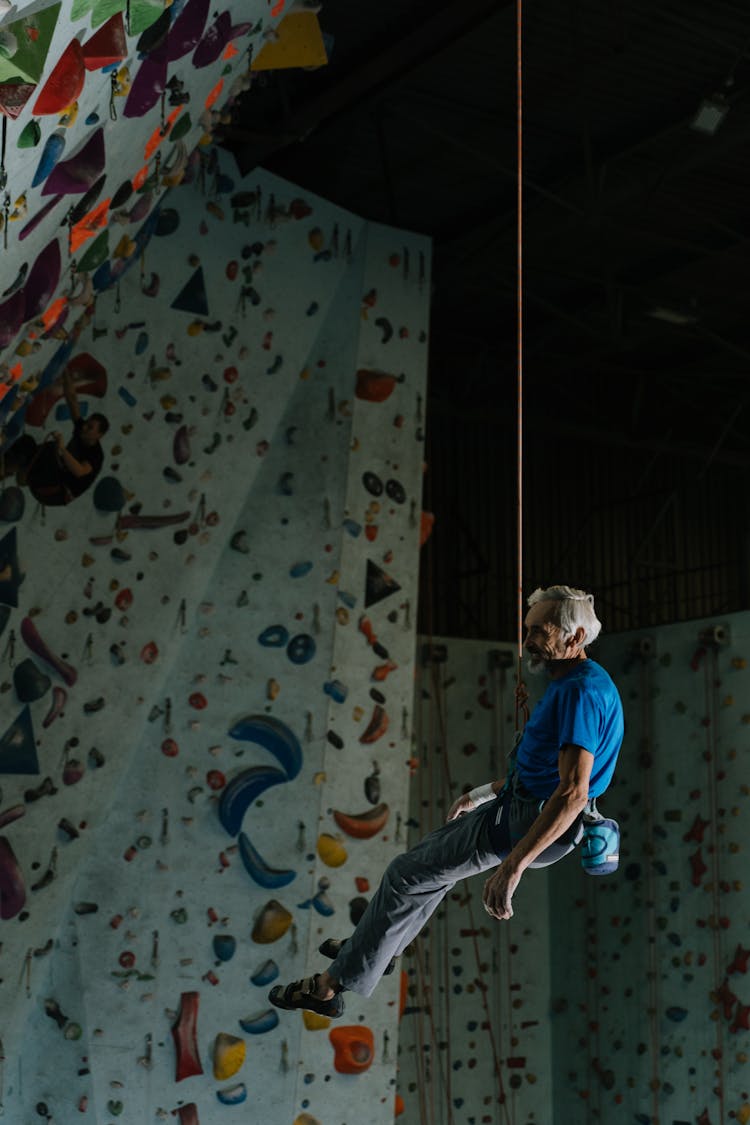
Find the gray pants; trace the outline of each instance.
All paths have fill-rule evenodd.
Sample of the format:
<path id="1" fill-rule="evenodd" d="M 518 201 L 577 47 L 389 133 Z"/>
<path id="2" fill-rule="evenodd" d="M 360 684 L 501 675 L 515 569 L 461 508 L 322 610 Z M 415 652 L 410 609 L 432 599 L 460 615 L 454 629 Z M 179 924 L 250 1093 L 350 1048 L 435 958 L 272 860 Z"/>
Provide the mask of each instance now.
<path id="1" fill-rule="evenodd" d="M 497 819 L 502 824 L 508 817 L 510 797 L 465 814 L 435 830 L 409 851 L 396 857 L 388 866 L 378 888 L 352 934 L 343 944 L 329 971 L 332 977 L 346 989 L 364 996 L 370 996 L 392 958 L 401 954 L 423 928 L 449 891 L 462 879 L 497 867 L 513 844 L 500 851 L 490 843 L 490 826 Z M 572 851 L 576 840 L 570 841 L 567 834 L 541 854 L 532 866 L 539 867 L 547 866 Z M 538 802 L 528 817 L 529 825 L 538 814 Z"/>

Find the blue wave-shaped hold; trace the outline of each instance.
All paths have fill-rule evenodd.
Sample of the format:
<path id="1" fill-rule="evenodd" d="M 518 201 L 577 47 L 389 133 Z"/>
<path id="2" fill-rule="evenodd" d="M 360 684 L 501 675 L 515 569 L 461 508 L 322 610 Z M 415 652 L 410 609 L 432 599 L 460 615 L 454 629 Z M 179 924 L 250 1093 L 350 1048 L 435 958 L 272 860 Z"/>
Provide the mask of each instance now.
<path id="1" fill-rule="evenodd" d="M 302 750 L 298 740 L 290 728 L 283 722 L 270 716 L 260 715 L 248 715 L 237 721 L 228 732 L 231 738 L 256 743 L 269 751 L 285 769 L 289 781 L 298 775 L 302 766 Z"/>
<path id="2" fill-rule="evenodd" d="M 250 977 L 250 981 L 254 985 L 261 987 L 271 983 L 279 977 L 279 970 L 278 966 L 274 960 L 269 959 Z"/>
<path id="3" fill-rule="evenodd" d="M 243 771 L 229 782 L 224 788 L 219 804 L 218 813 L 221 824 L 231 836 L 236 836 L 240 831 L 246 810 L 266 789 L 286 781 L 287 775 L 272 767 L 256 766 Z"/>
<path id="4" fill-rule="evenodd" d="M 266 889 L 277 889 L 291 883 L 296 877 L 296 872 L 292 870 L 273 869 L 269 867 L 254 847 L 245 833 L 241 833 L 239 837 L 239 853 L 245 868 L 256 883 Z"/>
<path id="5" fill-rule="evenodd" d="M 261 1014 L 243 1019 L 239 1019 L 239 1023 L 244 1032 L 249 1034 L 256 1035 L 265 1033 L 275 1028 L 279 1022 L 279 1018 L 277 1012 L 273 1009 L 269 1009 Z"/>

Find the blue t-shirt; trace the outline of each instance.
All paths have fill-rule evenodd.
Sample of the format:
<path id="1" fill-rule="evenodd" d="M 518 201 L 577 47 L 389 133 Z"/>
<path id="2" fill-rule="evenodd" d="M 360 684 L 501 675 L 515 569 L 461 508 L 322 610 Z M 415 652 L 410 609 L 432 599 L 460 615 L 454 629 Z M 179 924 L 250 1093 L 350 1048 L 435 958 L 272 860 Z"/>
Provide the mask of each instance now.
<path id="1" fill-rule="evenodd" d="M 618 691 L 609 674 L 595 661 L 587 659 L 576 666 L 562 678 L 550 681 L 541 700 L 535 708 L 527 724 L 516 752 L 516 766 L 520 781 L 535 797 L 548 798 L 559 784 L 558 755 L 564 745 L 571 744 L 584 748 L 594 756 L 589 786 L 589 797 L 596 797 L 602 794 L 610 784 L 623 738 L 624 724 L 622 705 Z"/>

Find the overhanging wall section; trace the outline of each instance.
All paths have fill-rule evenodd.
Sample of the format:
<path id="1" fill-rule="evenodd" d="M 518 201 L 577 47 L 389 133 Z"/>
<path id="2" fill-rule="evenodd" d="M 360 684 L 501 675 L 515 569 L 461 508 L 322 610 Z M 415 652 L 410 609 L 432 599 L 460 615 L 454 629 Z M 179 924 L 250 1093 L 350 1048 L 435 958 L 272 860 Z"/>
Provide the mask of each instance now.
<path id="1" fill-rule="evenodd" d="M 6 1108 L 29 1114 L 40 1100 L 62 1121 L 86 1098 L 91 1119 L 105 1121 L 118 1111 L 139 1120 L 193 1102 L 203 1125 L 227 1113 L 217 1096 L 249 1098 L 286 1117 L 351 1106 L 351 1078 L 337 1074 L 327 1030 L 309 1031 L 295 1012 L 268 1027 L 266 986 L 248 981 L 265 959 L 277 962 L 281 982 L 307 971 L 322 930 L 346 933 L 355 876 L 375 878 L 394 850 L 394 822 L 406 815 L 413 631 L 423 448 L 417 399 L 424 394 L 429 260 L 426 240 L 374 226 L 312 197 L 303 219 L 288 210 L 300 191 L 261 172 L 244 185 L 227 165 L 234 187 L 273 196 L 280 211 L 240 217 L 189 188 L 175 194 L 179 231 L 150 245 L 148 265 L 161 276 L 157 295 L 146 294 L 135 270 L 97 304 L 96 319 L 79 342 L 107 369 L 107 396 L 81 403 L 111 416 L 105 471 L 127 489 L 126 514 L 187 515 L 175 528 L 116 530 L 114 514 L 95 510 L 89 493 L 67 508 L 41 513 L 30 500 L 14 529 L 27 572 L 11 610 L 10 629 L 32 608 L 39 632 L 79 670 L 62 715 L 44 730 L 49 695 L 31 704 L 40 775 L 3 775 L 4 806 L 21 802 L 26 814 L 2 830 L 19 861 L 28 899 L 23 914 L 3 923 L 3 992 Z M 390 806 L 386 826 L 373 840 L 343 839 L 349 858 L 339 869 L 323 864 L 316 847 L 319 833 L 340 834 L 330 810 L 359 814 L 369 807 L 361 786 L 370 766 L 361 738 L 373 717 L 370 678 L 388 660 L 387 678 L 377 682 L 391 720 L 377 744 L 382 801 Z M 387 987 L 378 1000 L 351 1012 L 375 1031 L 374 1061 L 355 1081 L 384 1123 L 393 1117 L 394 1060 L 381 1051 L 386 1029 L 394 1042 L 396 1001 Z M 240 836 L 223 829 L 216 812 L 223 789 L 246 768 L 287 771 L 245 811 Z M 198 993 L 197 1050 L 203 1072 L 177 1081 L 172 1026 L 191 992 Z M 220 1031 L 244 1040 L 247 1059 L 237 1074 L 212 1073 L 212 1053 Z M 77 784 L 63 783 L 61 751 L 85 766 Z M 359 621 L 366 613 L 389 659 L 377 660 Z M 188 285 L 188 306 L 202 284 L 208 312 L 174 306 Z M 23 798 L 46 775 L 58 792 L 27 802 Z M 20 699 L 6 693 L 8 723 L 21 711 Z M 49 865 L 53 877 L 31 891 Z M 18 979 L 29 949 L 29 976 Z M 127 589 L 133 603 L 115 601 Z"/>

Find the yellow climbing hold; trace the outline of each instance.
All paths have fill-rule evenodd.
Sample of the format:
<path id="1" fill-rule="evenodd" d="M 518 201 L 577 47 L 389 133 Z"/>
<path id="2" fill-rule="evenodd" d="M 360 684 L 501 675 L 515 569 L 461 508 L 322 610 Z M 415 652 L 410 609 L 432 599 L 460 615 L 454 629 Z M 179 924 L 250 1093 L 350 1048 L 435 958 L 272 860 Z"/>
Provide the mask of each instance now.
<path id="1" fill-rule="evenodd" d="M 339 838 L 327 833 L 322 833 L 319 837 L 317 843 L 317 848 L 318 854 L 323 863 L 331 867 L 337 867 L 343 865 L 348 858 L 346 849 Z"/>
<path id="2" fill-rule="evenodd" d="M 746 1125 L 750 1120 L 750 1105 L 746 1101 L 735 1114 L 737 1122 L 741 1125 Z"/>
<path id="3" fill-rule="evenodd" d="M 310 1031 L 324 1030 L 328 1028 L 331 1023 L 331 1019 L 327 1017 L 311 1011 L 303 1010 L 302 1014 L 305 1028 Z"/>
<path id="4" fill-rule="evenodd" d="M 319 1120 L 307 1112 L 303 1112 L 295 1118 L 293 1125 L 320 1125 Z"/>
<path id="5" fill-rule="evenodd" d="M 225 1033 L 219 1033 L 216 1037 L 213 1056 L 214 1076 L 217 1080 L 225 1080 L 236 1074 L 244 1063 L 246 1051 L 245 1043 L 241 1038 Z"/>
<path id="6" fill-rule="evenodd" d="M 282 937 L 289 928 L 292 922 L 292 914 L 277 900 L 271 899 L 262 910 L 256 921 L 252 931 L 252 940 L 261 944 L 271 943 Z"/>

